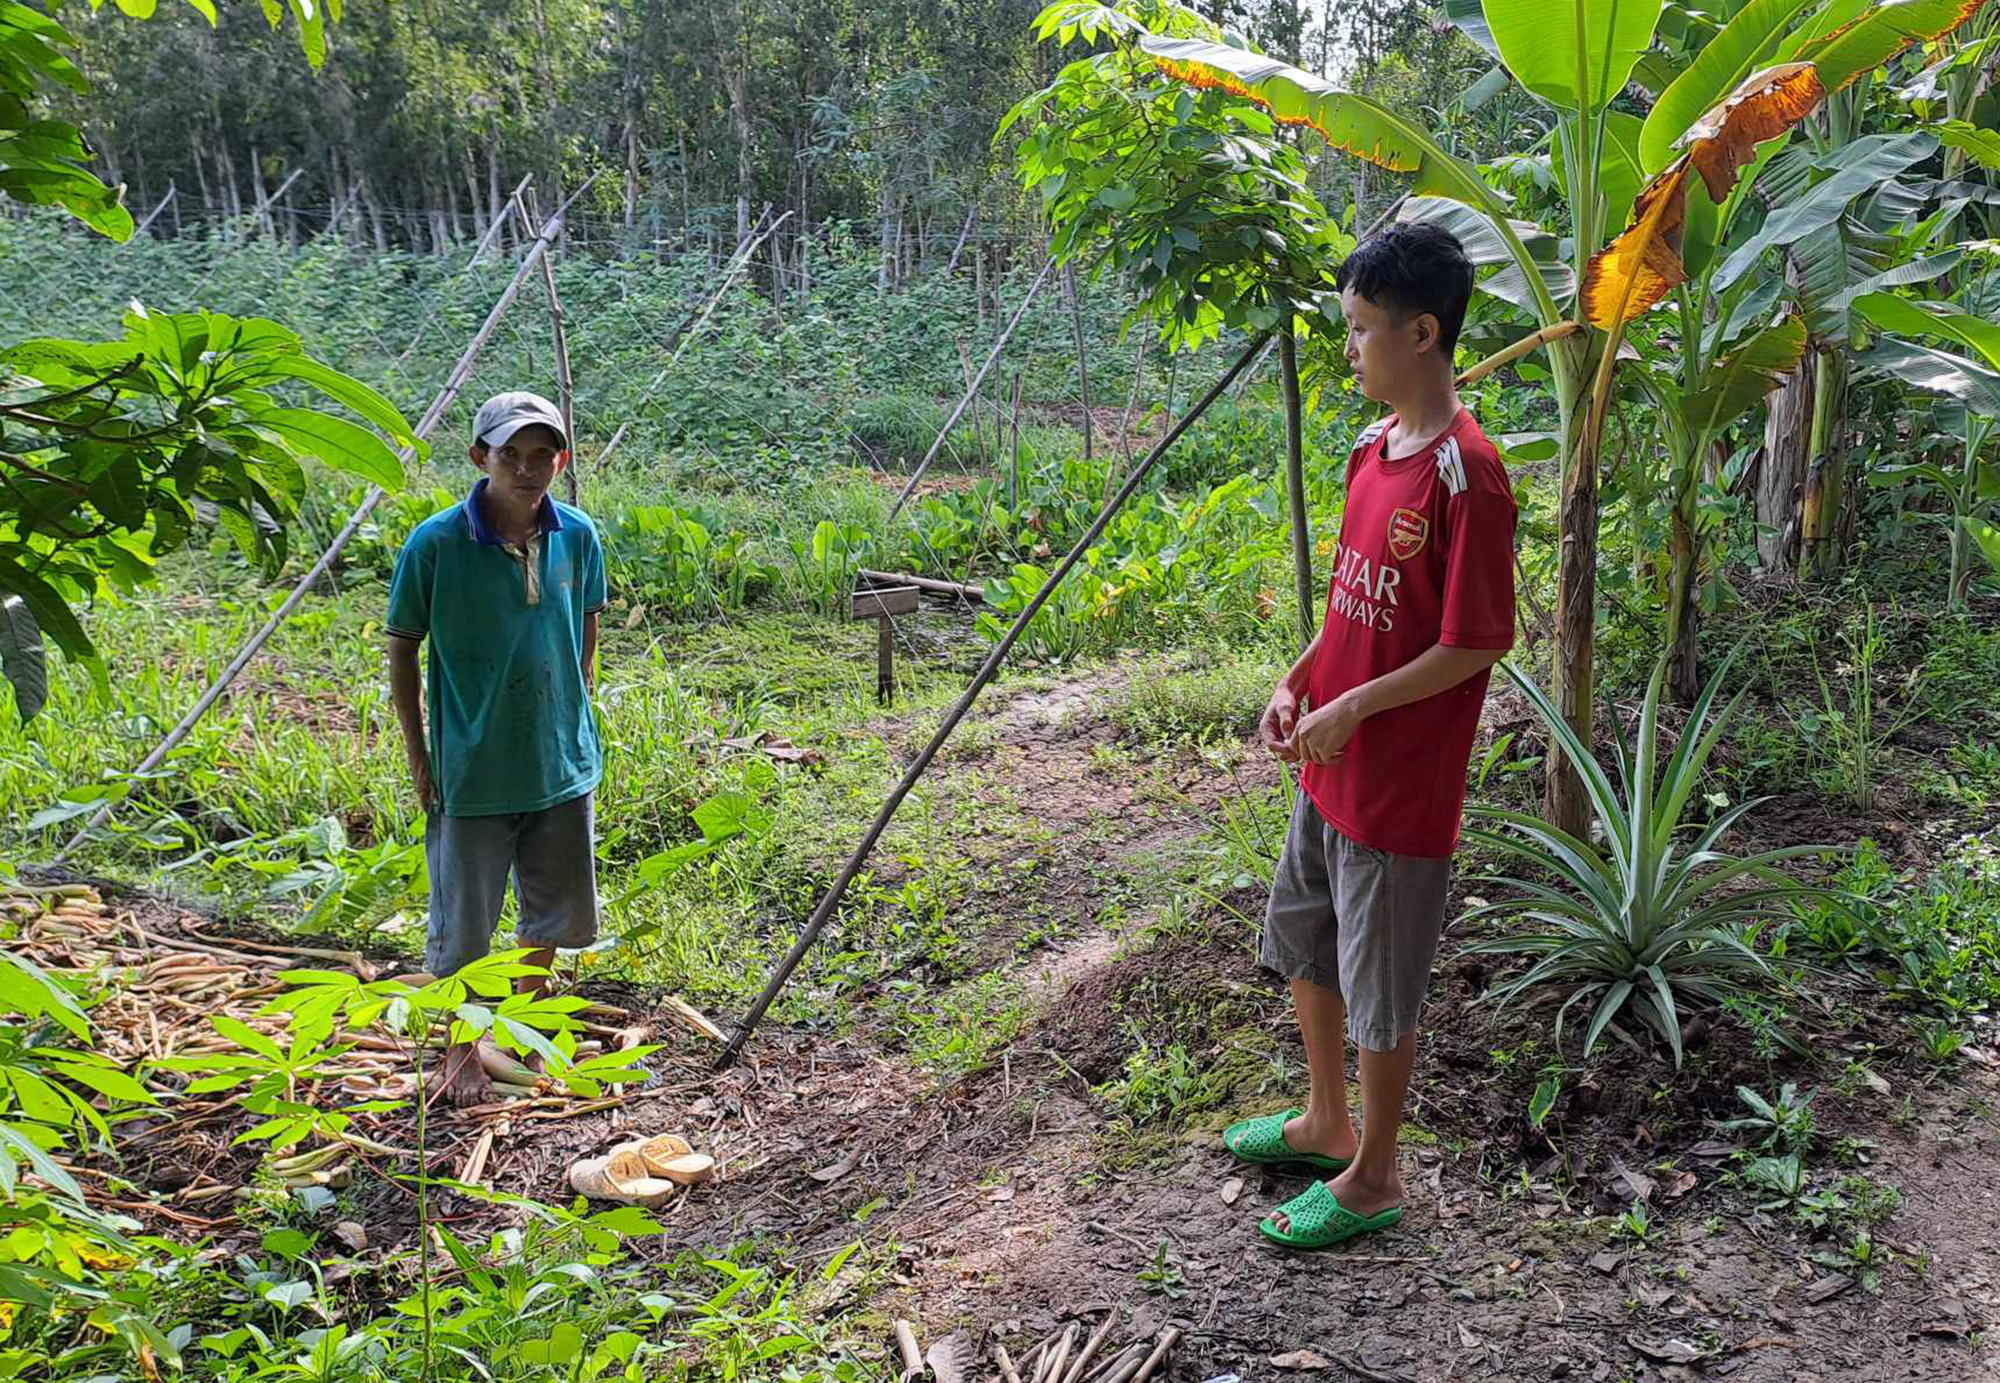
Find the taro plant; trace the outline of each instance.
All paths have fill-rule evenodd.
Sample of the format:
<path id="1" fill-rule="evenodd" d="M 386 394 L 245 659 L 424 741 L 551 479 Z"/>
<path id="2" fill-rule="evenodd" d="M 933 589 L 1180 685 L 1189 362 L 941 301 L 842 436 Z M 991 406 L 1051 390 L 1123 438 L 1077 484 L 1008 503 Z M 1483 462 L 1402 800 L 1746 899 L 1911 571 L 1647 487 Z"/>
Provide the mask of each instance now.
<path id="1" fill-rule="evenodd" d="M 1509 662 L 1500 666 L 1537 711 L 1585 784 L 1601 846 L 1525 813 L 1479 806 L 1469 814 L 1488 825 L 1468 827 L 1467 836 L 1528 866 L 1517 877 L 1488 879 L 1514 893 L 1471 914 L 1524 917 L 1539 927 L 1474 943 L 1467 952 L 1530 955 L 1532 963 L 1492 991 L 1502 1005 L 1544 985 L 1569 986 L 1555 1025 L 1559 1044 L 1568 1015 L 1580 1004 L 1591 1005 L 1582 1051 L 1587 1058 L 1608 1030 L 1637 1045 L 1626 1028 L 1635 1016 L 1671 1047 L 1677 1067 L 1683 1059 L 1683 1023 L 1690 1010 L 1747 997 L 1757 982 L 1774 976 L 1768 958 L 1754 943 L 1764 919 L 1790 902 L 1825 895 L 1825 887 L 1785 876 L 1774 867 L 1783 860 L 1827 854 L 1829 846 L 1794 846 L 1737 859 L 1719 849 L 1726 833 L 1767 798 L 1743 802 L 1704 824 L 1687 819 L 1706 762 L 1746 692 L 1741 691 L 1718 711 L 1715 704 L 1727 663 L 1700 697 L 1666 762 L 1659 758 L 1660 707 L 1668 664 L 1655 667 L 1641 710 L 1635 744 L 1618 736 L 1616 783 L 1595 760 L 1541 689 Z"/>

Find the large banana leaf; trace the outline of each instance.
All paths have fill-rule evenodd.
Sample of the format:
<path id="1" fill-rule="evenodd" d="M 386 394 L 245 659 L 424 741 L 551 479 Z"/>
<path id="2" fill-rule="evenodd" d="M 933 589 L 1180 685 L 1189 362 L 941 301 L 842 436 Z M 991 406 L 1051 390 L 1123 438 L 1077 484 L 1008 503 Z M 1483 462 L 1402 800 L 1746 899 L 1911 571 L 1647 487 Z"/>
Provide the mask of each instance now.
<path id="1" fill-rule="evenodd" d="M 1484 0 L 1483 13 L 1504 64 L 1523 86 L 1559 109 L 1593 115 L 1604 108 L 1624 87 L 1639 57 L 1650 47 L 1664 0 Z"/>
<path id="2" fill-rule="evenodd" d="M 1814 63 L 1826 90 L 1833 94 L 1892 59 L 1913 44 L 1932 41 L 1952 32 L 1983 9 L 1989 0 L 1891 0 L 1870 7 L 1855 21 L 1804 47 L 1798 56 Z"/>
<path id="3" fill-rule="evenodd" d="M 1813 0 L 1752 0 L 1700 49 L 1690 66 L 1662 92 L 1644 122 L 1637 149 L 1647 174 L 1655 173 L 1672 161 L 1675 145 L 1703 114 L 1767 62 L 1771 51 L 1791 20 Z"/>
<path id="4" fill-rule="evenodd" d="M 1281 122 L 1312 128 L 1334 147 L 1391 170 L 1414 174 L 1413 194 L 1447 197 L 1479 209 L 1490 221 L 1524 267 L 1535 262 L 1510 225 L 1506 203 L 1473 169 L 1444 150 L 1415 122 L 1382 105 L 1287 64 L 1228 45 L 1196 39 L 1176 39 L 1147 36 L 1139 45 L 1167 74 L 1192 86 L 1230 91 L 1263 107 Z M 1553 298 L 1537 298 L 1537 315 L 1546 326 L 1561 319 Z"/>
<path id="5" fill-rule="evenodd" d="M 1989 370 L 2000 371 L 2000 325 L 1972 314 L 1908 300 L 1883 291 L 1857 296 L 1852 304 L 1854 310 L 1885 330 L 1911 334 L 1942 337 L 1973 350 Z"/>
<path id="6" fill-rule="evenodd" d="M 1634 201 L 1648 179 L 1637 147 L 1642 125 L 1639 118 L 1623 111 L 1607 111 L 1604 117 L 1604 138 L 1597 174 L 1598 190 L 1605 204 L 1605 226 L 1622 226 L 1630 215 Z M 1568 198 L 1567 173 L 1564 159 L 1551 159 L 1550 170 L 1556 186 Z"/>
<path id="7" fill-rule="evenodd" d="M 1399 221 L 1428 221 L 1449 231 L 1460 241 L 1475 269 L 1501 264 L 1499 272 L 1475 280 L 1475 288 L 1534 314 L 1536 300 L 1511 247 L 1488 216 L 1450 197 L 1413 197 L 1406 199 L 1396 215 Z M 1517 240 L 1533 258 L 1544 288 L 1560 305 L 1574 296 L 1574 274 L 1560 257 L 1560 243 L 1555 236 L 1532 222 L 1510 221 Z"/>
<path id="8" fill-rule="evenodd" d="M 1809 64 L 1793 64 L 1756 72 L 1701 118 L 1682 139 L 1686 152 L 1639 192 L 1628 228 L 1592 258 L 1580 291 L 1590 321 L 1607 332 L 1649 309 L 1687 278 L 1678 245 L 1687 217 L 1686 178 L 1699 173 L 1713 203 L 1722 204 L 1735 188 L 1742 167 L 1811 111 L 1821 99 L 1818 78 Z"/>
<path id="9" fill-rule="evenodd" d="M 1897 337 L 1884 335 L 1870 350 L 1859 353 L 1853 361 L 1857 369 L 1885 372 L 1909 386 L 1931 394 L 1949 398 L 1986 417 L 2000 418 L 2000 374 L 1985 369 L 1972 360 Z"/>
<path id="10" fill-rule="evenodd" d="M 1939 143 L 1934 135 L 1919 131 L 1893 135 L 1872 135 L 1856 141 L 1839 152 L 1836 171 L 1795 200 L 1773 212 L 1756 234 L 1735 249 L 1716 274 L 1715 287 L 1724 289 L 1753 268 L 1766 250 L 1794 243 L 1836 222 L 1856 198 L 1888 181 L 1912 165 L 1936 153 Z"/>
<path id="11" fill-rule="evenodd" d="M 1782 376 L 1796 367 L 1806 346 L 1807 332 L 1803 318 L 1794 315 L 1760 332 L 1711 367 L 1701 387 L 1681 401 L 1682 420 L 1696 436 L 1711 435 L 1752 408 L 1780 383 Z"/>

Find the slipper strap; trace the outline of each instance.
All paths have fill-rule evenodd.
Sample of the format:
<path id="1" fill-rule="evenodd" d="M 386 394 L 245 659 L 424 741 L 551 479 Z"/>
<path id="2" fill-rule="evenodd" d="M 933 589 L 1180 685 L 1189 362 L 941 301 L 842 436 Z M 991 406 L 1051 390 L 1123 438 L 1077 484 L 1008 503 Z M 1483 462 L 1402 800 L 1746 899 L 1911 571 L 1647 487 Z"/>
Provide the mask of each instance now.
<path id="1" fill-rule="evenodd" d="M 1256 1117 L 1238 1122 L 1224 1132 L 1224 1145 L 1239 1158 L 1255 1162 L 1288 1161 L 1299 1159 L 1301 1155 L 1290 1148 L 1283 1138 L 1283 1126 L 1290 1120 L 1299 1116 L 1299 1111 L 1292 1109 L 1276 1114 Z"/>
<path id="2" fill-rule="evenodd" d="M 1324 1182 L 1316 1180 L 1301 1194 L 1274 1210 L 1271 1215 L 1282 1213 L 1288 1221 L 1289 1230 L 1281 1233 L 1271 1226 L 1269 1215 L 1261 1227 L 1269 1237 L 1284 1245 L 1300 1248 L 1330 1247 L 1362 1234 L 1387 1229 L 1401 1220 L 1401 1207 L 1391 1207 L 1372 1217 L 1363 1217 L 1343 1207 Z"/>

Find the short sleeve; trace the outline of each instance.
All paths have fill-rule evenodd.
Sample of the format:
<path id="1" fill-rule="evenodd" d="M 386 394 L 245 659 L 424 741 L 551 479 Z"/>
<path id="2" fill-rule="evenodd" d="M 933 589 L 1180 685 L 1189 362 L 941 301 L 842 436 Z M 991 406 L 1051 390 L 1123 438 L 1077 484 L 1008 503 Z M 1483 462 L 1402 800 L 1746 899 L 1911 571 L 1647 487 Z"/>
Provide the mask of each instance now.
<path id="1" fill-rule="evenodd" d="M 608 598 L 604 556 L 600 539 L 594 525 L 587 529 L 583 562 L 582 585 L 584 612 L 588 614 L 603 610 Z"/>
<path id="2" fill-rule="evenodd" d="M 1516 622 L 1514 568 L 1515 502 L 1505 488 L 1472 486 L 1449 498 L 1446 505 L 1445 537 L 1447 542 L 1444 598 L 1439 642 L 1450 647 L 1506 650 L 1514 645 Z"/>
<path id="3" fill-rule="evenodd" d="M 420 642 L 430 632 L 435 565 L 435 548 L 421 527 L 405 544 L 398 557 L 391 583 L 386 622 L 390 634 Z"/>

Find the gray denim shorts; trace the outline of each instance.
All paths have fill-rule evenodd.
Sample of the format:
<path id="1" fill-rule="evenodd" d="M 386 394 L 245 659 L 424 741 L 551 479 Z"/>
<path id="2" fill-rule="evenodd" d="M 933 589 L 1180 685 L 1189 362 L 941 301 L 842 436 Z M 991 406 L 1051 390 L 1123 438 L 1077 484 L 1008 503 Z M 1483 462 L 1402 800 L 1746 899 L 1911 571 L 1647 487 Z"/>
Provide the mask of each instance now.
<path id="1" fill-rule="evenodd" d="M 512 874 L 519 911 L 516 940 L 521 947 L 583 947 L 596 940 L 598 921 L 594 860 L 594 796 L 588 793 L 533 813 L 456 817 L 433 812 L 426 821 L 425 842 L 430 888 L 426 959 L 428 972 L 443 977 L 488 954 Z"/>
<path id="2" fill-rule="evenodd" d="M 1328 825 L 1305 792 L 1300 792 L 1284 849 L 1275 872 L 1259 956 L 1260 964 L 1290 979 L 1302 979 L 1340 993 L 1346 1006 L 1348 1039 L 1372 1051 L 1389 1051 L 1417 1027 L 1443 925 L 1451 860 L 1401 856 L 1359 845 Z"/>

